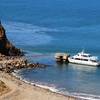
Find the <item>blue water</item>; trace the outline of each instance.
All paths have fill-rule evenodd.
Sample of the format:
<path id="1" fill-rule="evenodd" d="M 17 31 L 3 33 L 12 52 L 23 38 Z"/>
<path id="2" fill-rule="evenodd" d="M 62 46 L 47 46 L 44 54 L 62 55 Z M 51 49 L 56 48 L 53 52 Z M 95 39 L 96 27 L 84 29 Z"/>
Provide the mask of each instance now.
<path id="1" fill-rule="evenodd" d="M 100 96 L 100 68 L 96 67 L 87 66 L 83 66 L 71 64 L 58 64 L 55 62 L 54 55 L 57 52 L 67 52 L 71 54 L 75 54 L 83 49 L 87 52 L 89 52 L 95 55 L 100 57 L 100 38 L 99 40 L 100 34 L 100 1 L 98 0 L 83 0 L 85 1 L 79 0 L 8 0 L 0 0 L 0 18 L 6 30 L 8 38 L 18 47 L 22 49 L 27 52 L 26 56 L 28 57 L 29 61 L 34 62 L 39 62 L 47 64 L 48 64 L 52 65 L 44 69 L 28 70 L 22 70 L 19 74 L 24 78 L 31 81 L 31 82 L 35 82 L 52 86 L 56 87 L 59 91 L 61 91 L 84 96 L 96 95 Z"/>

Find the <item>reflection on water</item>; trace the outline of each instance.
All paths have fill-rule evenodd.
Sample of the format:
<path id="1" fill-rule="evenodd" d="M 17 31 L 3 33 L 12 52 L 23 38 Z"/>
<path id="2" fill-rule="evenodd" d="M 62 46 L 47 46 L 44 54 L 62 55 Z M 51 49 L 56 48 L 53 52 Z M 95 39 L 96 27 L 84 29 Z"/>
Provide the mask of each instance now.
<path id="1" fill-rule="evenodd" d="M 94 72 L 95 71 L 99 68 L 95 66 L 80 65 L 78 64 L 70 64 L 69 62 L 69 66 L 72 67 L 74 68 L 72 69 L 76 69 L 82 71 Z"/>
<path id="2" fill-rule="evenodd" d="M 60 70 L 66 70 L 68 67 L 68 63 L 66 64 L 59 62 L 58 62 L 54 65 Z"/>
<path id="3" fill-rule="evenodd" d="M 67 68 L 67 70 L 70 66 L 71 67 L 75 70 L 77 70 L 89 72 L 95 72 L 98 68 L 99 70 L 99 67 L 93 66 L 82 65 L 69 63 L 57 62 L 56 61 L 56 65 L 57 67 L 62 69 L 63 68 Z"/>

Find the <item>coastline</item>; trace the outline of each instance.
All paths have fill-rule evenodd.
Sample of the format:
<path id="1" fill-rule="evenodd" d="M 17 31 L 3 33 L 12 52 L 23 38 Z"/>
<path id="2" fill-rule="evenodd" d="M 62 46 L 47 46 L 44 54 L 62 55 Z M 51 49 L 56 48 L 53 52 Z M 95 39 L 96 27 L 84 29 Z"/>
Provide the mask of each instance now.
<path id="1" fill-rule="evenodd" d="M 2 72 L 0 72 L 0 80 L 4 82 L 5 82 L 5 83 L 11 90 L 11 91 L 7 93 L 2 95 L 1 97 L 0 95 L 0 100 L 45 100 L 43 99 L 48 100 L 80 100 L 76 98 L 71 96 L 66 96 L 62 94 L 57 93 L 52 91 L 49 90 L 51 89 L 48 89 L 33 83 L 34 84 L 27 83 L 29 82 L 25 83 L 27 82 L 21 80 L 17 77 L 14 76 L 14 75 Z"/>

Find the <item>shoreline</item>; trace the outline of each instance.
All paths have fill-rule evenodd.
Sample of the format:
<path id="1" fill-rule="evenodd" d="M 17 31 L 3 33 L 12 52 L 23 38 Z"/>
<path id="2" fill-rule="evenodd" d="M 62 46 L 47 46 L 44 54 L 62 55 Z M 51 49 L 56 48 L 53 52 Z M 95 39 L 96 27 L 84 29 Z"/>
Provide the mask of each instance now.
<path id="1" fill-rule="evenodd" d="M 56 88 L 54 87 L 42 84 L 41 83 L 31 82 L 25 79 L 18 75 L 17 71 L 16 71 L 12 73 L 13 75 L 13 77 L 17 78 L 21 81 L 33 86 L 47 90 L 49 92 L 50 92 L 60 95 L 64 96 L 68 98 L 72 98 L 74 98 L 70 100 L 99 100 L 100 99 L 100 96 L 96 95 L 88 94 L 82 93 L 72 94 L 68 92 L 67 93 L 61 92 Z M 96 98 L 96 96 L 97 96 L 97 97 Z M 99 96 L 99 99 L 98 98 Z M 70 99 L 68 99 L 68 100 L 69 100 Z"/>
<path id="2" fill-rule="evenodd" d="M 17 75 L 17 72 L 16 71 L 12 72 L 12 76 L 25 83 L 36 87 L 44 89 L 50 92 L 54 93 L 65 96 L 76 98 L 78 98 L 78 100 L 81 99 L 73 95 L 68 94 L 70 93 L 66 94 L 65 94 L 61 92 L 59 92 L 59 90 L 54 87 L 46 85 L 39 83 L 34 82 L 30 82 L 27 80 L 22 78 L 21 76 Z"/>
<path id="3" fill-rule="evenodd" d="M 57 94 L 62 96 L 67 97 L 68 100 L 70 100 L 69 98 L 71 98 L 71 100 L 95 100 L 99 100 L 100 98 L 100 96 L 96 95 L 82 93 L 78 93 L 74 94 L 72 92 L 72 94 L 68 92 L 69 93 L 60 92 L 57 88 L 50 86 L 39 83 L 33 82 L 27 81 L 29 80 L 24 79 L 19 75 L 18 74 L 18 69 L 16 72 L 16 70 L 10 75 L 13 77 L 14 77 L 19 80 L 25 83 L 35 87 L 43 89 L 47 91 L 55 94 L 56 95 Z M 19 71 L 20 71 L 20 70 L 19 69 Z"/>
<path id="4" fill-rule="evenodd" d="M 30 82 L 26 82 L 23 80 L 22 80 L 19 78 L 11 74 L 6 73 L 2 72 L 0 72 L 0 81 L 1 79 L 4 83 L 5 82 L 6 85 L 11 88 L 11 91 L 1 96 L 0 95 L 0 100 L 14 100 L 12 99 L 17 100 L 34 100 L 32 99 L 37 100 L 35 99 L 40 100 L 42 99 L 40 98 L 44 98 L 46 100 L 81 100 L 72 96 L 68 96 L 58 93 L 54 92 L 47 88 L 44 88 L 45 86 L 44 87 L 36 84 L 34 83 L 31 84 Z M 22 98 L 22 96 L 25 96 L 25 98 Z M 34 94 L 36 95 L 31 95 Z M 10 99 L 7 98 L 9 97 Z M 22 91 L 24 92 L 21 92 Z M 36 98 L 37 97 L 39 98 Z"/>

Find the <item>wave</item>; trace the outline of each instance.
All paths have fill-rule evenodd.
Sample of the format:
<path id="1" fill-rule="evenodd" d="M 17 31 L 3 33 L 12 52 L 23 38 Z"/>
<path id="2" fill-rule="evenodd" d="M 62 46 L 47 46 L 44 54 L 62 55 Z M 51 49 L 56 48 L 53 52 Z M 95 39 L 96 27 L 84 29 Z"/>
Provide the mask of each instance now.
<path id="1" fill-rule="evenodd" d="M 71 95 L 73 95 L 82 99 L 89 100 L 100 100 L 100 96 L 96 95 L 89 94 L 81 93 L 74 93 Z"/>
<path id="2" fill-rule="evenodd" d="M 67 91 L 63 88 L 57 88 L 57 86 L 53 84 L 49 84 L 40 82 L 37 82 L 31 81 L 28 79 L 23 78 L 20 74 L 19 76 L 19 71 L 14 71 L 12 74 L 16 77 L 22 81 L 31 85 L 32 85 L 45 89 L 55 93 L 58 93 L 65 96 L 71 96 L 77 98 L 79 99 L 77 100 L 100 100 L 100 96 L 99 95 L 95 95 L 82 93 L 74 93 L 76 92 L 72 93 L 74 92 L 69 92 Z"/>
<path id="3" fill-rule="evenodd" d="M 41 82 L 42 83 L 38 82 L 33 82 L 32 80 L 32 82 L 28 79 L 22 78 L 22 76 L 17 74 L 19 73 L 19 71 L 15 71 L 11 73 L 13 74 L 13 75 L 18 78 L 22 81 L 24 81 L 26 83 L 37 86 L 42 88 L 47 89 L 53 92 L 57 92 L 58 91 L 54 85 L 51 86 L 48 84 L 43 85 L 45 84 Z"/>

